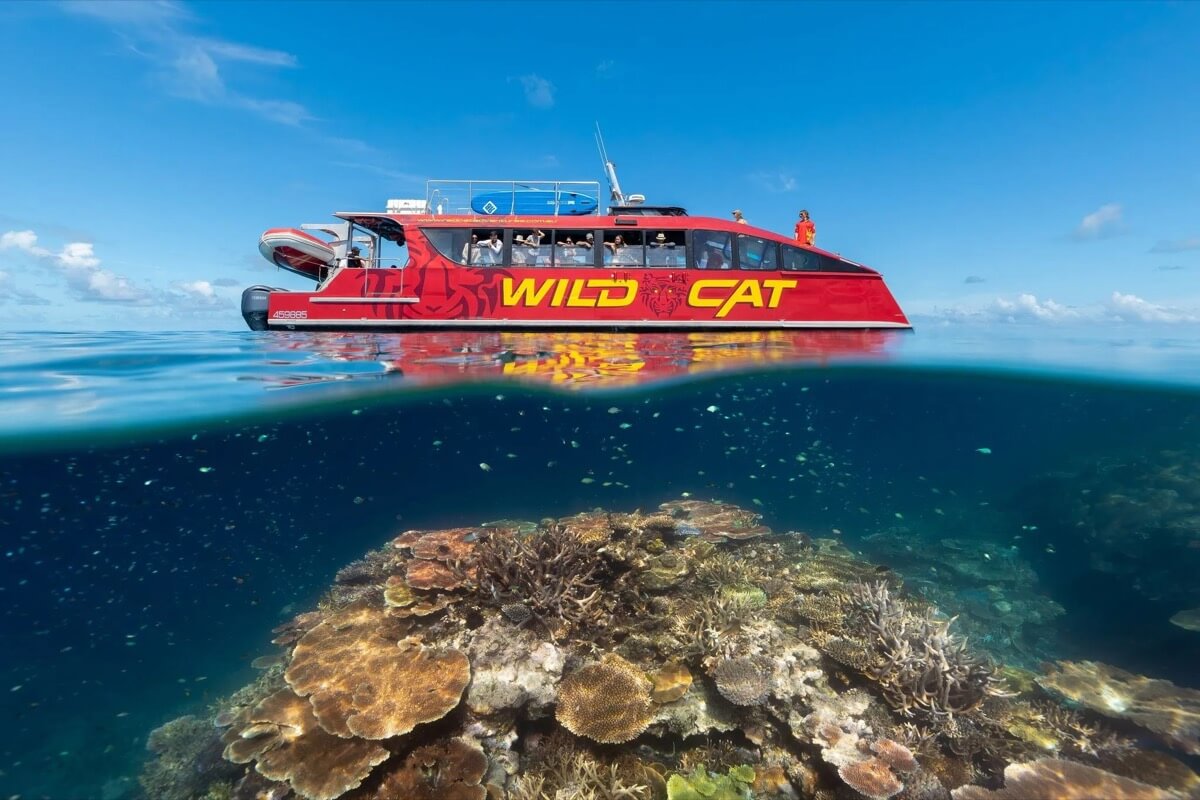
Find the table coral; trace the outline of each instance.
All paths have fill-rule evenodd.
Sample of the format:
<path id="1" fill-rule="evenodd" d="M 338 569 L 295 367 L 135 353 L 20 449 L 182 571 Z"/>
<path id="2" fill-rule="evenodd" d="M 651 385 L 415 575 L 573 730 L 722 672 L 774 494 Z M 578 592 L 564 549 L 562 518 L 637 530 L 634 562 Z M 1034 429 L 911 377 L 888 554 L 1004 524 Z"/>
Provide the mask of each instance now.
<path id="1" fill-rule="evenodd" d="M 974 785 L 962 786 L 952 792 L 953 800 L 1100 800 L 1179 800 L 1177 795 L 1159 788 L 1082 764 L 1058 759 L 1042 759 L 1030 763 L 1010 764 L 1004 769 L 1004 787 L 993 790 Z"/>
<path id="2" fill-rule="evenodd" d="M 428 648 L 396 637 L 395 621 L 385 610 L 358 604 L 344 610 L 312 629 L 298 642 L 284 677 L 298 694 L 309 697 L 321 727 L 339 736 L 359 736 L 371 739 L 383 739 L 406 733 L 417 725 L 439 719 L 457 706 L 471 675 L 467 656 L 459 651 Z"/>

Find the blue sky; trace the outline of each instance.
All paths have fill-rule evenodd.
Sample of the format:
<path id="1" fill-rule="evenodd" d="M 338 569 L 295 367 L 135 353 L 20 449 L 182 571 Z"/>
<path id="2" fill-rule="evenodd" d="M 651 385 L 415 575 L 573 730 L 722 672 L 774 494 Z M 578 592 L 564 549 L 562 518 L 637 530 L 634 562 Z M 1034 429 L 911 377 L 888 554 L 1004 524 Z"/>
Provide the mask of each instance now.
<path id="1" fill-rule="evenodd" d="M 947 320 L 1200 321 L 1200 3 L 660 4 L 535 3 L 529 4 L 99 3 L 0 3 L 0 80 L 9 114 L 0 139 L 0 326 L 8 328 L 240 328 L 236 299 L 245 284 L 312 285 L 272 269 L 255 250 L 262 229 L 325 220 L 338 209 L 381 209 L 387 197 L 422 196 L 425 177 L 603 179 L 590 132 L 599 120 L 626 190 L 718 217 L 740 207 L 753 224 L 789 232 L 800 207 L 813 211 L 819 244 L 880 269 L 906 310 Z"/>

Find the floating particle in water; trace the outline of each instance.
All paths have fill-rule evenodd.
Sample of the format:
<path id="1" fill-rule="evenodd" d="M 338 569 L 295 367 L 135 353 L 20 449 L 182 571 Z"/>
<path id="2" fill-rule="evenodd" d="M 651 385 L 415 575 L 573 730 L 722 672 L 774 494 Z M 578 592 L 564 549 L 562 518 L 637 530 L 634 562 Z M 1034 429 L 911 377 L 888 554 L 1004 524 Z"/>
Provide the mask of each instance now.
<path id="1" fill-rule="evenodd" d="M 480 462 L 479 467 L 482 471 L 489 472 L 493 469 L 489 464 L 485 462 Z"/>
<path id="2" fill-rule="evenodd" d="M 980 454 L 988 455 L 992 454 L 991 448 L 985 447 L 980 447 L 974 451 Z"/>

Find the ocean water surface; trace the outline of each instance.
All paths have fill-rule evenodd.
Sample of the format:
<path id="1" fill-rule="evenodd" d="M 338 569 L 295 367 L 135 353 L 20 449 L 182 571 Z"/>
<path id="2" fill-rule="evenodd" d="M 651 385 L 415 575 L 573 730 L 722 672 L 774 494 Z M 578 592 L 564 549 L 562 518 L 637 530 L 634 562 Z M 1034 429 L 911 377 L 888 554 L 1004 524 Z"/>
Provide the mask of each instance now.
<path id="1" fill-rule="evenodd" d="M 1047 664 L 1097 662 L 1195 690 L 1200 684 L 1200 346 L 1176 331 L 960 327 L 904 333 L 832 332 L 709 335 L 361 334 L 3 334 L 0 341 L 0 699 L 0 797 L 220 797 L 199 784 L 140 781 L 150 731 L 181 715 L 210 715 L 278 656 L 271 630 L 325 602 L 340 570 L 403 531 L 475 527 L 488 520 L 548 520 L 597 509 L 652 514 L 663 502 L 718 501 L 739 507 L 772 530 L 761 542 L 819 542 L 816 552 L 851 553 L 913 602 L 935 605 L 982 656 L 1028 675 L 1043 675 Z M 1172 732 L 1137 726 L 1119 713 L 1088 725 L 1111 725 L 1134 749 L 1167 753 L 1195 769 L 1200 747 L 1200 702 L 1183 694 Z M 973 761 L 977 782 L 998 785 L 1005 760 L 991 751 Z M 772 748 L 749 737 L 729 745 L 753 750 L 762 774 Z M 871 682 L 826 662 L 831 678 L 873 692 Z M 1098 714 L 1083 701 L 1066 699 L 1075 714 Z M 797 764 L 812 755 L 792 742 Z"/>

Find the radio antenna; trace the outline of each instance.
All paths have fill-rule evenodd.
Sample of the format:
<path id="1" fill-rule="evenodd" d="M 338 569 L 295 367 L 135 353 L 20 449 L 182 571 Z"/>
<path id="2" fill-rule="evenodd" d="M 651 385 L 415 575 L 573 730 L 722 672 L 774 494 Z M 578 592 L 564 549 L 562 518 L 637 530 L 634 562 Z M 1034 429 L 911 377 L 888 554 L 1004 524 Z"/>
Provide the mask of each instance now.
<path id="1" fill-rule="evenodd" d="M 611 201 L 618 205 L 626 205 L 626 199 L 620 188 L 615 166 L 608 158 L 599 123 L 596 122 L 595 138 L 608 182 L 610 187 Z"/>

